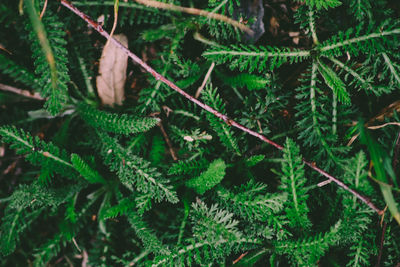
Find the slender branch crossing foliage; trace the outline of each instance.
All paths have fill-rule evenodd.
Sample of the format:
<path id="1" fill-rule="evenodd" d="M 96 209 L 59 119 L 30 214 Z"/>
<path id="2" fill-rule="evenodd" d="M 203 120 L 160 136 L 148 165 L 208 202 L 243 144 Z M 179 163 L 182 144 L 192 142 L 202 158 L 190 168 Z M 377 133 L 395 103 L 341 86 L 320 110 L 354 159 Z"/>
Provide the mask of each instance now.
<path id="1" fill-rule="evenodd" d="M 27 0 L 19 1 L 4 0 L 0 5 L 0 230 L 0 265 L 5 266 L 45 266 L 50 265 L 105 266 L 399 266 L 399 160 L 400 146 L 398 89 L 400 85 L 400 32 L 399 11 L 394 0 L 299 0 L 293 1 L 213 0 L 67 1 Z M 116 101 L 103 102 L 104 94 L 121 96 Z M 125 35 L 127 40 L 123 45 L 116 37 Z M 115 52 L 108 52 L 111 44 Z"/>

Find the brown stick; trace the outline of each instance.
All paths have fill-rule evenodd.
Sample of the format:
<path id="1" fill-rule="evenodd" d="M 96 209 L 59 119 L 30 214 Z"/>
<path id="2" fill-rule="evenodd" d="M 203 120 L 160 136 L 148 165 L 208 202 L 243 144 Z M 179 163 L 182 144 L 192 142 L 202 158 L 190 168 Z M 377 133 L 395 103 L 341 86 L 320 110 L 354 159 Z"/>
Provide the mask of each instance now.
<path id="1" fill-rule="evenodd" d="M 11 92 L 19 95 L 34 99 L 39 100 L 46 100 L 42 97 L 41 97 L 39 93 L 31 93 L 30 91 L 17 88 L 8 85 L 2 84 L 0 82 L 0 90 Z"/>
<path id="2" fill-rule="evenodd" d="M 207 82 L 215 65 L 215 64 L 213 61 L 211 65 L 209 68 L 208 72 L 207 72 L 205 77 L 201 85 L 196 92 L 195 97 L 196 98 L 198 98 L 199 97 Z"/>
<path id="3" fill-rule="evenodd" d="M 231 119 L 226 115 L 221 113 L 193 97 L 181 89 L 179 87 L 157 72 L 120 43 L 116 39 L 112 38 L 110 40 L 127 54 L 134 62 L 138 64 L 153 76 L 156 80 L 160 80 L 174 90 L 189 100 L 222 120 L 229 125 L 237 128 L 271 145 L 280 150 L 284 150 L 282 146 L 274 142 L 263 135 L 252 130 L 242 125 Z M 354 195 L 357 198 L 363 202 L 380 215 L 384 212 L 376 207 L 367 197 L 363 196 L 356 191 L 350 188 L 340 180 L 321 169 L 312 163 L 303 159 L 303 162 L 311 168 L 334 182 L 340 187 Z M 62 4 L 84 20 L 103 36 L 108 40 L 109 35 L 101 26 L 75 7 L 69 2 L 65 0 L 61 0 Z"/>
<path id="4" fill-rule="evenodd" d="M 222 21 L 240 29 L 241 30 L 251 35 L 255 34 L 254 33 L 250 28 L 239 22 L 223 15 L 216 13 L 209 12 L 204 10 L 193 8 L 183 7 L 157 1 L 151 0 L 133 0 L 136 2 L 143 5 L 160 9 L 170 10 L 189 14 L 193 15 L 202 16 Z"/>
<path id="5" fill-rule="evenodd" d="M 176 160 L 177 162 L 178 158 L 176 155 L 171 142 L 161 122 L 159 122 L 158 125 L 166 142 L 170 152 L 171 156 L 175 162 Z"/>
<path id="6" fill-rule="evenodd" d="M 387 226 L 387 222 L 384 222 L 382 229 L 380 241 L 379 247 L 379 251 L 377 259 L 377 263 L 376 263 L 375 267 L 380 267 L 381 258 L 382 258 L 384 242 L 385 238 L 385 234 Z"/>

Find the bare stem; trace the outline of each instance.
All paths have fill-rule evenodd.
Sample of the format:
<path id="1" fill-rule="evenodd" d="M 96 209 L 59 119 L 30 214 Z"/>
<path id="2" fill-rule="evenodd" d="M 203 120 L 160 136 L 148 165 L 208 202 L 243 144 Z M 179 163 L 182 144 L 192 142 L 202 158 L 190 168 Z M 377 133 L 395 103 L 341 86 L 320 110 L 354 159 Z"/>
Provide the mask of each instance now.
<path id="1" fill-rule="evenodd" d="M 30 91 L 17 88 L 8 85 L 2 84 L 0 82 L 0 90 L 11 92 L 19 95 L 34 99 L 39 100 L 45 100 L 45 98 L 41 97 L 39 93 L 31 93 Z"/>
<path id="2" fill-rule="evenodd" d="M 138 3 L 145 5 L 145 6 L 174 11 L 185 13 L 193 15 L 202 16 L 222 21 L 235 27 L 251 35 L 255 34 L 254 33 L 250 28 L 239 22 L 223 15 L 199 9 L 178 6 L 153 0 L 133 0 Z"/>
<path id="3" fill-rule="evenodd" d="M 45 0 L 45 2 L 42 10 L 40 14 L 40 19 L 42 19 L 46 10 L 48 2 L 48 0 Z"/>
<path id="4" fill-rule="evenodd" d="M 200 95 L 208 80 L 215 65 L 215 64 L 213 61 L 211 65 L 209 68 L 208 72 L 207 72 L 205 77 L 201 85 L 196 92 L 195 97 L 196 98 L 198 98 Z"/>
<path id="5" fill-rule="evenodd" d="M 166 142 L 170 152 L 171 156 L 175 162 L 176 160 L 177 162 L 178 158 L 174 150 L 171 142 L 161 122 L 160 121 L 158 125 Z"/>
<path id="6" fill-rule="evenodd" d="M 263 135 L 252 130 L 242 125 L 231 119 L 226 115 L 221 113 L 209 106 L 198 100 L 181 89 L 172 82 L 157 72 L 114 38 L 109 39 L 121 49 L 136 63 L 137 63 L 148 72 L 157 80 L 159 80 L 189 100 L 222 120 L 229 125 L 239 129 L 271 145 L 280 150 L 284 150 L 282 146 L 274 142 Z M 303 162 L 311 168 L 335 183 L 340 187 L 354 195 L 357 198 L 363 202 L 380 215 L 384 212 L 376 207 L 367 197 L 363 196 L 356 191 L 350 188 L 340 180 L 321 169 L 314 164 L 303 159 Z M 75 7 L 69 2 L 65 0 L 61 0 L 62 4 L 84 20 L 103 36 L 108 40 L 109 35 L 101 26 Z"/>

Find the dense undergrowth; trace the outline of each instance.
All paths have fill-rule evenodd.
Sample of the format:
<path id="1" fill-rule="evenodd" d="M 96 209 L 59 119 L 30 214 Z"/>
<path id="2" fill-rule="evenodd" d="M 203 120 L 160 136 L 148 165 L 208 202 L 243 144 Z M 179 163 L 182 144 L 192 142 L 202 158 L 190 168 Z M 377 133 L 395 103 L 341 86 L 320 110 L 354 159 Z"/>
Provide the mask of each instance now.
<path id="1" fill-rule="evenodd" d="M 239 1 L 235 0 L 216 1 L 164 0 L 162 5 L 155 1 L 122 1 L 78 0 L 71 3 L 110 31 L 116 18 L 115 34 L 125 33 L 130 49 L 163 76 L 219 113 L 207 111 L 187 99 L 132 61 L 127 64 L 124 104 L 111 106 L 101 104 L 96 81 L 102 49 L 107 41 L 84 21 L 65 7 L 66 1 L 23 0 L 19 1 L 1 0 L 0 5 L 0 186 L 0 265 L 5 266 L 171 266 L 220 266 L 397 266 L 400 262 L 400 216 L 397 210 L 400 137 L 399 127 L 400 50 L 400 11 L 396 1 L 372 0 Z M 221 114 L 283 146 L 281 150 L 237 128 L 230 119 L 221 120 L 214 115 Z M 192 7 L 193 13 L 179 7 Z M 341 181 L 330 181 L 329 174 Z"/>

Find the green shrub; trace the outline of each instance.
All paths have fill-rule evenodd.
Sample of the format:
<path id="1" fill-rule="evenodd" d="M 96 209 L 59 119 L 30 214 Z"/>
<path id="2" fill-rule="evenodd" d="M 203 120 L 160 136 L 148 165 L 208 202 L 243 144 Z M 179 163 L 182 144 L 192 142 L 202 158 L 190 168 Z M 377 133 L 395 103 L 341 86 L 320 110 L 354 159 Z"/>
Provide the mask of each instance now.
<path id="1" fill-rule="evenodd" d="M 2 266 L 59 266 L 69 265 L 114 266 L 219 266 L 393 266 L 398 265 L 400 255 L 398 161 L 400 147 L 398 91 L 400 87 L 400 12 L 394 0 L 340 0 L 254 1 L 249 7 L 239 0 L 209 1 L 142 0 L 130 1 L 77 0 L 71 3 L 111 32 L 115 18 L 116 32 L 127 35 L 130 50 L 144 59 L 151 69 L 131 55 L 134 64 L 128 63 L 124 105 L 109 107 L 101 104 L 96 85 L 97 70 L 103 45 L 115 44 L 112 38 L 104 39 L 97 32 L 107 36 L 97 22 L 91 21 L 93 28 L 66 7 L 71 5 L 65 1 L 26 0 L 20 1 L 3 0 L 0 4 L 0 186 L 0 262 Z M 253 16 L 239 12 L 239 7 L 258 10 Z M 251 31 L 257 31 L 257 38 L 252 37 Z"/>

